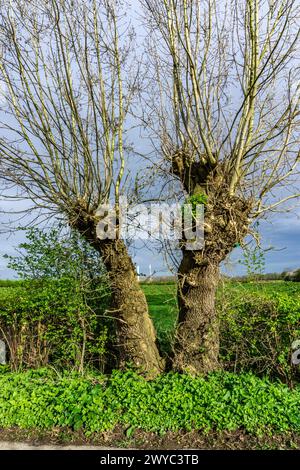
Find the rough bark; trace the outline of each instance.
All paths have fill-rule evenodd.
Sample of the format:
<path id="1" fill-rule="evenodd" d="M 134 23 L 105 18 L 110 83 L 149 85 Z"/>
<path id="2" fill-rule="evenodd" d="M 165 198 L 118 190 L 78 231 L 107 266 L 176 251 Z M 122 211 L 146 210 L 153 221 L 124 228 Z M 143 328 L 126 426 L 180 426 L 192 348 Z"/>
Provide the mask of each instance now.
<path id="1" fill-rule="evenodd" d="M 201 162 L 195 162 L 184 152 L 177 152 L 172 161 L 173 172 L 178 176 L 186 192 L 190 195 L 205 194 L 207 201 L 204 208 L 204 247 L 196 251 L 187 251 L 185 240 L 181 240 L 183 257 L 178 272 L 178 291 L 179 319 L 173 354 L 173 368 L 179 371 L 186 371 L 194 374 L 210 372 L 219 368 L 218 358 L 219 346 L 219 324 L 215 307 L 215 300 L 219 274 L 219 265 L 232 250 L 235 245 L 240 243 L 248 232 L 249 222 L 248 216 L 252 206 L 252 200 L 230 195 L 228 182 L 226 178 L 227 172 L 224 164 L 213 165 Z"/>
<path id="2" fill-rule="evenodd" d="M 114 317 L 115 321 L 117 343 L 115 347 L 118 358 L 118 366 L 121 367 L 130 362 L 136 367 L 147 373 L 148 377 L 155 376 L 164 370 L 164 362 L 159 353 L 156 338 L 156 332 L 152 321 L 150 317 L 147 302 L 143 291 L 138 281 L 134 265 L 123 240 L 101 240 L 97 237 L 96 228 L 97 221 L 92 217 L 80 214 L 75 223 L 70 224 L 83 235 L 100 254 L 109 276 L 112 302 L 110 315 Z"/>
<path id="3" fill-rule="evenodd" d="M 173 367 L 175 370 L 187 372 L 194 374 L 205 373 L 215 370 L 219 367 L 218 361 L 219 347 L 219 327 L 215 304 L 215 298 L 219 275 L 219 271 L 218 266 L 210 265 L 199 268 L 195 263 L 194 257 L 192 252 L 185 252 L 178 273 L 178 293 L 179 315 L 177 332 L 174 352 Z"/>
<path id="4" fill-rule="evenodd" d="M 117 349 L 121 368 L 129 361 L 136 366 L 152 375 L 156 375 L 163 370 L 163 362 L 160 356 L 156 341 L 156 333 L 151 319 L 149 315 L 147 302 L 143 291 L 138 282 L 134 266 L 123 241 L 121 240 L 103 241 L 98 243 L 98 247 L 100 251 L 105 265 L 109 274 L 112 293 L 112 314 L 116 320 Z"/>

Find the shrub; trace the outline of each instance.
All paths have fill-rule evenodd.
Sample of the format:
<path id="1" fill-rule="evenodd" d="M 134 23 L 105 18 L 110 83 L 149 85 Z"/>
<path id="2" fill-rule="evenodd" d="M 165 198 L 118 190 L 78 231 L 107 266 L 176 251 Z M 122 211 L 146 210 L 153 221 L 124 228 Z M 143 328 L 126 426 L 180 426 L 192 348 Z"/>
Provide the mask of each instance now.
<path id="1" fill-rule="evenodd" d="M 87 434 L 106 431 L 120 425 L 125 429 L 132 431 L 137 427 L 146 431 L 162 432 L 194 429 L 205 431 L 212 429 L 221 430 L 231 430 L 242 429 L 257 435 L 300 430 L 300 389 L 289 390 L 284 384 L 272 383 L 266 378 L 260 379 L 249 373 L 238 376 L 231 373 L 214 373 L 205 378 L 171 373 L 162 375 L 153 381 L 148 381 L 131 371 L 124 372 L 116 371 L 109 377 L 96 374 L 89 376 L 66 373 L 57 374 L 53 371 L 43 369 L 19 373 L 0 372 L 0 427 L 40 428 L 65 427 L 82 430 Z"/>
<path id="2" fill-rule="evenodd" d="M 50 362 L 54 365 L 62 367 L 73 366 L 82 371 L 85 365 L 92 363 L 103 369 L 110 323 L 104 314 L 109 300 L 109 291 L 104 268 L 98 253 L 76 232 L 64 233 L 61 227 L 45 231 L 35 228 L 30 229 L 26 232 L 27 240 L 18 246 L 17 256 L 6 256 L 9 260 L 8 266 L 16 271 L 23 281 L 15 282 L 13 289 L 1 289 L 0 320 L 0 335 L 6 342 L 9 349 L 10 363 L 13 371 L 24 367 L 41 367 Z"/>
<path id="3" fill-rule="evenodd" d="M 69 278 L 76 279 L 80 281 L 102 278 L 105 274 L 105 270 L 99 254 L 92 246 L 75 231 L 66 232 L 61 224 L 47 231 L 36 228 L 31 228 L 26 230 L 26 241 L 20 244 L 15 255 L 3 255 L 8 261 L 8 267 L 16 272 L 21 279 L 40 280 L 50 279 Z M 17 281 L 3 281 L 7 283 Z"/>
<path id="4" fill-rule="evenodd" d="M 61 367 L 75 367 L 82 371 L 84 366 L 92 364 L 100 368 L 104 367 L 108 329 L 103 319 L 106 291 L 103 292 L 103 286 L 93 286 L 93 298 L 89 297 L 89 305 L 85 300 L 79 286 L 73 281 L 69 279 L 59 279 L 40 283 L 32 281 L 26 281 L 24 287 L 6 288 L 1 288 L 0 319 L 0 335 L 8 346 L 10 365 L 13 370 L 17 370 L 23 367 L 40 367 L 49 363 Z"/>
<path id="5" fill-rule="evenodd" d="M 265 286 L 257 284 L 242 285 L 234 287 L 229 285 L 220 292 L 218 304 L 221 318 L 221 358 L 226 369 L 236 371 L 247 371 L 252 370 L 259 375 L 266 374 L 274 377 L 278 377 L 291 385 L 299 376 L 299 368 L 291 363 L 292 344 L 294 340 L 300 339 L 300 301 L 299 290 L 293 289 L 293 284 L 289 288 L 284 284 L 284 289 L 280 289 L 280 285 L 276 284 L 276 289 L 270 284 Z"/>

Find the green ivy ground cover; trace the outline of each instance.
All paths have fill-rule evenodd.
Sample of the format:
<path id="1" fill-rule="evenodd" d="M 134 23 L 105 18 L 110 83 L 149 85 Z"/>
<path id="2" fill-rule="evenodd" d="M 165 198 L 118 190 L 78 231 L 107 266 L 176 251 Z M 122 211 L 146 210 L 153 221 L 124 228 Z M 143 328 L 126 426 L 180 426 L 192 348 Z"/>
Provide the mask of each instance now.
<path id="1" fill-rule="evenodd" d="M 88 434 L 109 430 L 119 425 L 130 430 L 138 428 L 147 431 L 164 432 L 170 430 L 232 430 L 241 429 L 256 435 L 280 433 L 291 431 L 300 431 L 300 387 L 290 389 L 281 383 L 259 378 L 250 373 L 236 375 L 228 372 L 215 373 L 206 378 L 170 373 L 164 374 L 152 381 L 148 381 L 131 371 L 124 372 L 116 371 L 110 376 L 94 374 L 82 376 L 68 372 L 58 374 L 52 369 L 42 369 L 16 373 L 12 373 L 3 368 L 0 374 L 0 427 L 7 428 L 16 426 L 27 429 L 34 428 L 50 429 L 54 427 L 67 427 L 75 430 L 82 429 Z"/>

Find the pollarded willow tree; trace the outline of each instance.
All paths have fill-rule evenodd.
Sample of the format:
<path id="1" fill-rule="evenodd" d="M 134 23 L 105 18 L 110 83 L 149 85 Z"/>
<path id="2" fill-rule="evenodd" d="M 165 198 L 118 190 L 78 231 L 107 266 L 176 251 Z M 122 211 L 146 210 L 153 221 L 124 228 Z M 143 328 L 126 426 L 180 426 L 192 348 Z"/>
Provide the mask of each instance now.
<path id="1" fill-rule="evenodd" d="M 218 369 L 219 329 L 215 306 L 215 300 L 220 264 L 232 250 L 251 230 L 251 224 L 257 218 L 284 205 L 299 195 L 299 65 L 299 2 L 295 0 L 192 0 L 142 0 L 146 12 L 150 36 L 148 47 L 152 61 L 151 73 L 155 81 L 149 80 L 148 106 L 151 111 L 147 119 L 160 143 L 159 148 L 166 173 L 179 180 L 184 197 L 205 202 L 205 243 L 201 250 L 187 250 L 184 241 L 182 245 L 182 259 L 178 272 L 178 287 L 179 317 L 173 363 L 175 369 L 196 372 Z"/>
<path id="2" fill-rule="evenodd" d="M 116 320 L 117 339 L 121 362 L 129 361 L 149 371 L 160 372 L 161 362 L 156 345 L 155 331 L 149 316 L 145 297 L 137 281 L 135 269 L 124 242 L 119 235 L 118 224 L 120 196 L 126 189 L 124 182 L 128 175 L 125 139 L 128 123 L 128 114 L 138 87 L 138 75 L 133 49 L 135 36 L 126 18 L 127 3 L 119 0 L 0 0 L 0 84 L 6 87 L 6 102 L 0 116 L 0 172 L 4 187 L 3 195 L 30 199 L 35 208 L 65 215 L 69 226 L 80 232 L 100 253 L 110 278 L 113 302 L 111 313 Z M 100 219 L 99 206 L 111 203 L 116 211 L 117 229 L 116 240 L 97 236 L 97 226 Z"/>

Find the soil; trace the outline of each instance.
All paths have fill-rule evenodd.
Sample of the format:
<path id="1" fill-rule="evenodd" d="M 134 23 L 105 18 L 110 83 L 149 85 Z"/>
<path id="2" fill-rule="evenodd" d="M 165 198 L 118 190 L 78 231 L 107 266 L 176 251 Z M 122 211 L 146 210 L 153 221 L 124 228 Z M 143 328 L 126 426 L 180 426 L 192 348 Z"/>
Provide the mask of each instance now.
<path id="1" fill-rule="evenodd" d="M 0 441 L 20 442 L 29 444 L 35 446 L 51 445 L 68 446 L 96 446 L 104 448 L 122 448 L 154 450 L 198 449 L 209 450 L 249 450 L 300 449 L 300 435 L 293 433 L 259 437 L 253 436 L 241 431 L 227 432 L 229 431 L 218 432 L 212 431 L 206 434 L 197 431 L 185 432 L 168 432 L 163 435 L 136 430 L 130 438 L 126 436 L 126 430 L 120 428 L 109 432 L 94 434 L 90 437 L 86 436 L 82 431 L 72 431 L 68 429 L 55 428 L 50 431 L 40 430 L 27 430 L 16 428 L 0 429 Z"/>

